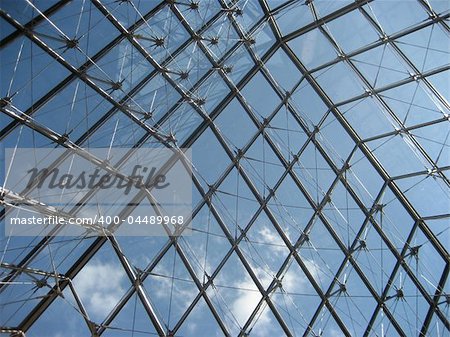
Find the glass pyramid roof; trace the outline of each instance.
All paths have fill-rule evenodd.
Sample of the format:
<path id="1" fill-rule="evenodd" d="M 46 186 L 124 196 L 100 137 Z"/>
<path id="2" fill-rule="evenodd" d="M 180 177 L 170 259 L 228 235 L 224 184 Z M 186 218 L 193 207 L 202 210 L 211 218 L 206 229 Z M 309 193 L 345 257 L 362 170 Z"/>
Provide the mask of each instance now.
<path id="1" fill-rule="evenodd" d="M 3 152 L 8 148 L 163 148 L 192 150 L 192 214 L 190 234 L 139 237 L 82 235 L 78 236 L 13 236 L 2 230 L 0 237 L 0 336 L 398 336 L 449 336 L 450 272 L 449 116 L 450 112 L 450 6 L 447 0 L 317 0 L 295 1 L 267 0 L 162 0 L 0 0 L 0 131 L 3 183 L 11 173 Z M 26 191 L 10 191 L 1 183 L 1 219 L 20 205 L 8 199 L 26 200 Z"/>

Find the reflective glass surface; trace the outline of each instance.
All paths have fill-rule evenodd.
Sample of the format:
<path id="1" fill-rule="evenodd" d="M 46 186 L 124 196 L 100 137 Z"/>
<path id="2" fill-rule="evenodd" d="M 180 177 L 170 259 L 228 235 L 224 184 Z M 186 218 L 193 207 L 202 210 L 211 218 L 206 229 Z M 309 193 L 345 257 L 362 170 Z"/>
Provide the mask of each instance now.
<path id="1" fill-rule="evenodd" d="M 449 257 L 450 237 L 450 3 L 446 0 L 198 0 L 0 0 L 0 136 L 1 220 L 6 216 L 6 194 L 15 196 L 17 203 L 7 205 L 19 209 L 28 192 L 4 189 L 9 173 L 4 148 L 100 147 L 192 149 L 192 230 L 189 235 L 153 237 L 97 237 L 88 232 L 78 237 L 16 237 L 4 232 L 4 220 L 0 226 L 0 335 L 38 337 L 85 336 L 450 336 L 450 261 Z M 111 208 L 118 214 L 123 211 L 117 204 Z"/>

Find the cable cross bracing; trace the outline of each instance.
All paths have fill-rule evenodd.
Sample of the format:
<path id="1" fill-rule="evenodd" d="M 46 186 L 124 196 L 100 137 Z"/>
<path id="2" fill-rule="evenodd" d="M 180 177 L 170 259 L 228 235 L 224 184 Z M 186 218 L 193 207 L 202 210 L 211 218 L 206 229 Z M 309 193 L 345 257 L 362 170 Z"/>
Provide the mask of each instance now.
<path id="1" fill-rule="evenodd" d="M 88 227 L 81 237 L 18 238 L 5 233 L 0 240 L 0 333 L 38 337 L 44 331 L 56 336 L 73 321 L 73 335 L 244 336 L 444 336 L 449 335 L 449 192 L 448 127 L 450 108 L 448 93 L 449 9 L 445 1 L 418 0 L 391 2 L 362 0 L 335 2 L 325 1 L 214 0 L 196 1 L 91 0 L 38 2 L 2 0 L 0 4 L 0 60 L 2 67 L 0 134 L 3 148 L 57 147 L 83 150 L 85 159 L 99 166 L 105 163 L 90 153 L 88 147 L 168 148 L 182 156 L 185 147 L 193 150 L 192 162 L 185 158 L 184 165 L 192 165 L 193 214 L 182 229 L 192 226 L 192 233 L 151 238 L 95 237 Z M 30 199 L 30 190 L 7 190 L 10 171 L 3 173 L 1 219 L 10 212 L 19 211 L 21 202 L 33 202 L 42 212 L 68 214 Z M 93 189 L 68 213 L 77 216 L 88 201 L 96 200 L 98 190 Z M 154 197 L 141 191 L 131 199 L 137 205 Z M 107 169 L 118 176 L 129 155 Z M 119 208 L 116 213 L 125 218 L 133 209 Z M 56 312 L 62 313 L 60 324 L 48 319 Z"/>

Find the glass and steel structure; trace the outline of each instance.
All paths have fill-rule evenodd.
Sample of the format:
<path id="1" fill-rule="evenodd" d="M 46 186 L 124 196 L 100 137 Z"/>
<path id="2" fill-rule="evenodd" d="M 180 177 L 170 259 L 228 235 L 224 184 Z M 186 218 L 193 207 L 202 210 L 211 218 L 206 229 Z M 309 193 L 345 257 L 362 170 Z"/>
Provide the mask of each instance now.
<path id="1" fill-rule="evenodd" d="M 445 0 L 238 0 L 58 0 L 0 0 L 0 132 L 3 182 L 10 173 L 2 153 L 7 148 L 135 148 L 158 147 L 192 150 L 192 227 L 190 235 L 141 237 L 83 235 L 76 237 L 16 237 L 2 231 L 0 238 L 0 336 L 398 336 L 450 336 L 450 261 L 449 257 L 450 235 L 450 127 L 450 3 Z M 6 215 L 6 206 L 18 208 L 28 195 L 22 191 L 8 191 L 1 185 L 1 219 Z"/>

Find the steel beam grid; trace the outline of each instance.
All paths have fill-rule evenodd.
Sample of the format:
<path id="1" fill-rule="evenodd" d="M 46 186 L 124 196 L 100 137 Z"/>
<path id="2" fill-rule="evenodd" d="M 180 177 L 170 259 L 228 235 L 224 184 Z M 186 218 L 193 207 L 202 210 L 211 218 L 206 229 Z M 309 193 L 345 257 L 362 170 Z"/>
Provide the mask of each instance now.
<path id="1" fill-rule="evenodd" d="M 239 100 L 246 110 L 250 117 L 258 128 L 260 130 L 257 134 L 261 133 L 271 146 L 271 148 L 276 154 L 283 163 L 284 166 L 288 165 L 284 162 L 284 159 L 276 147 L 273 142 L 264 132 L 265 126 L 269 123 L 271 119 L 277 112 L 280 107 L 284 105 L 283 102 L 265 122 L 266 125 L 261 125 L 258 121 L 256 117 L 253 115 L 248 107 L 246 107 L 244 99 L 239 95 L 238 96 Z M 260 202 L 264 199 L 264 205 L 268 204 L 267 203 L 267 199 L 274 195 L 278 186 L 280 185 L 287 173 L 294 174 L 291 170 L 292 165 L 285 173 L 279 181 L 275 186 L 271 195 L 269 195 L 266 199 L 262 198 Z M 242 333 L 245 333 L 249 325 L 256 315 L 260 307 L 262 302 L 260 303 L 249 318 L 246 324 L 242 329 Z M 276 226 L 277 230 L 282 237 L 284 236 L 280 226 L 277 224 L 275 219 L 272 214 L 268 214 L 269 218 L 273 221 L 275 221 L 274 225 Z M 345 326 L 343 324 L 332 308 L 329 308 L 338 322 L 341 327 L 346 330 Z M 242 32 L 240 31 L 239 26 L 231 16 L 230 20 L 234 21 L 234 25 L 242 37 Z M 256 55 L 252 54 L 252 56 L 257 63 L 258 61 Z M 301 187 L 303 194 L 308 194 L 303 187 Z M 272 79 L 271 84 L 275 89 L 276 85 Z M 285 243 L 289 248 L 289 243 L 285 237 Z M 269 289 L 273 289 L 274 283 L 273 281 L 269 288 Z M 283 269 L 278 270 L 278 274 L 282 273 Z M 278 90 L 277 95 L 282 95 Z M 314 284 L 314 279 L 309 280 Z M 298 182 L 298 178 L 295 177 L 295 181 Z M 285 266 L 289 260 L 287 258 Z M 264 72 L 265 68 L 260 69 Z M 245 148 L 242 152 L 245 154 Z M 326 222 L 328 222 L 325 219 L 321 219 Z M 282 326 L 286 324 L 283 321 Z M 267 75 L 267 71 L 265 71 L 266 77 Z M 312 138 L 312 134 L 308 137 Z M 234 162 L 237 158 L 233 158 Z M 238 160 L 235 164 L 238 165 Z M 262 301 L 266 298 L 264 296 Z M 311 205 L 314 205 L 313 201 Z M 259 214 L 257 212 L 255 215 Z M 323 152 L 325 155 L 326 156 L 325 152 Z M 258 197 L 261 198 L 261 196 Z"/>
<path id="2" fill-rule="evenodd" d="M 421 291 L 425 298 L 430 302 L 431 299 L 428 297 L 426 292 L 420 284 L 421 283 L 417 280 L 412 272 L 413 271 L 407 270 L 408 274 L 413 280 L 415 284 Z M 394 182 L 393 181 L 387 174 L 388 173 L 384 173 L 384 178 L 389 185 L 394 186 Z M 440 318 L 444 320 L 443 322 L 447 328 L 449 327 L 447 319 L 443 315 L 443 314 L 438 311 L 437 312 L 438 316 L 440 316 Z M 397 264 L 402 264 L 404 268 L 405 267 L 404 262 L 404 256 L 399 256 L 397 257 L 398 261 Z M 361 141 L 356 138 L 356 144 L 357 142 L 359 148 L 361 149 L 365 148 L 365 147 Z M 336 107 L 335 107 L 331 102 L 329 106 L 332 112 L 337 111 L 338 111 Z M 444 252 L 440 251 L 440 252 L 445 260 L 448 261 L 448 255 Z M 383 172 L 384 170 L 380 164 L 377 164 L 379 165 L 374 167 L 378 170 L 382 170 L 378 172 Z M 393 192 L 398 195 L 402 195 L 402 192 L 396 188 Z M 420 218 L 417 214 L 416 217 L 421 225 L 424 226 L 426 225 L 421 221 L 420 222 Z M 342 118 L 340 121 L 345 128 L 346 122 L 343 118 Z M 439 243 L 439 242 L 430 231 L 430 237 L 435 240 Z M 408 202 L 408 206 L 412 208 L 406 208 L 410 213 L 413 208 Z M 384 237 L 383 239 L 387 242 L 385 243 L 389 242 L 389 239 L 383 235 Z M 407 202 L 408 201 L 404 198 L 402 199 L 398 198 L 403 202 Z M 431 307 L 436 307 L 435 303 L 431 303 Z M 339 120 L 340 115 L 335 115 L 338 120 Z M 391 243 L 390 246 L 394 249 L 395 249 L 393 245 Z M 369 326 L 368 328 L 369 330 L 365 332 L 368 333 L 370 332 Z M 382 235 L 382 231 L 380 230 L 379 234 Z M 312 84 L 316 81 L 312 80 Z M 369 159 L 371 158 L 366 155 L 367 158 Z M 394 274 L 393 273 L 392 278 L 396 275 Z M 388 282 L 388 284 L 392 284 L 392 282 Z M 369 153 L 371 151 L 365 150 Z M 377 160 L 374 157 L 373 160 Z M 405 245 L 406 248 L 409 245 Z M 379 307 L 383 307 L 381 304 Z M 443 247 L 439 245 L 438 247 Z M 317 87 L 319 86 L 316 83 Z M 413 215 L 416 212 L 414 211 Z M 342 122 L 345 121 L 345 123 Z"/>
<path id="3" fill-rule="evenodd" d="M 61 0 L 56 3 L 44 11 L 43 13 L 38 15 L 24 25 L 25 29 L 31 29 L 35 26 L 39 24 L 41 22 L 45 20 L 45 18 L 50 16 L 64 6 L 70 2 L 70 0 Z M 11 42 L 22 34 L 23 33 L 19 30 L 15 30 L 15 31 L 4 38 L 0 41 L 0 48 L 2 48 Z"/>
<path id="4" fill-rule="evenodd" d="M 45 299 L 45 303 L 43 303 L 36 308 L 37 309 L 36 313 L 32 313 L 29 315 L 30 319 L 25 319 L 23 323 L 21 324 L 26 328 L 22 329 L 25 331 L 29 328 L 30 322 L 34 322 L 43 311 L 42 309 L 48 306 L 54 298 L 54 296 L 50 296 L 49 298 Z M 90 252 L 92 252 L 92 254 L 84 255 L 83 258 L 78 261 L 83 261 L 78 268 L 75 268 L 76 272 L 71 272 L 72 268 L 67 274 L 73 275 L 71 278 L 81 269 L 82 265 L 84 265 L 94 254 L 100 247 L 104 242 L 101 242 L 105 240 L 96 240 L 99 242 L 95 242 L 92 246 L 92 247 L 87 250 Z M 258 23 L 254 25 L 256 27 L 260 24 Z M 271 52 L 269 50 L 268 55 L 271 55 Z M 222 108 L 222 110 L 225 106 L 225 104 Z M 85 257 L 89 256 L 87 259 Z M 74 266 L 77 265 L 76 263 Z M 222 325 L 223 327 L 223 324 L 219 324 Z M 257 66 L 256 69 L 258 68 Z"/>
<path id="5" fill-rule="evenodd" d="M 205 193 L 197 177 L 192 178 L 203 199 L 194 211 L 194 215 L 206 204 L 224 232 L 232 247 L 206 284 L 202 285 L 196 276 L 185 254 L 175 239 L 171 239 L 161 251 L 157 258 L 145 271 L 142 278 L 136 275 L 120 250 L 115 250 L 131 279 L 142 282 L 169 249 L 174 246 L 197 287 L 199 294 L 183 315 L 172 331 L 167 331 L 171 335 L 176 332 L 200 298 L 203 296 L 225 335 L 230 335 L 223 322 L 206 296 L 206 289 L 213 284 L 213 280 L 233 252 L 237 254 L 263 297 L 241 330 L 241 336 L 247 335 L 248 329 L 264 302 L 268 304 L 286 334 L 292 335 L 287 325 L 270 300 L 270 296 L 276 289 L 278 279 L 274 279 L 267 290 L 263 288 L 243 253 L 239 250 L 239 245 L 260 213 L 264 211 L 290 251 L 288 256 L 277 274 L 277 278 L 282 276 L 292 257 L 296 260 L 320 296 L 322 301 L 307 329 L 305 336 L 309 334 L 316 319 L 323 307 L 327 307 L 346 336 L 351 335 L 328 299 L 335 285 L 339 283 L 339 277 L 347 262 L 350 262 L 378 304 L 377 308 L 366 331 L 367 336 L 381 308 L 401 336 L 405 334 L 384 304 L 398 269 L 403 267 L 429 304 L 430 308 L 420 333 L 425 336 L 433 314 L 437 314 L 445 326 L 449 329 L 449 323 L 440 311 L 437 305 L 442 296 L 443 286 L 447 279 L 449 266 L 448 254 L 434 235 L 426 226 L 424 219 L 419 216 L 400 190 L 395 184 L 395 180 L 409 177 L 414 175 L 390 177 L 365 144 L 368 140 L 361 140 L 339 111 L 339 106 L 350 102 L 333 103 L 313 78 L 312 73 L 342 60 L 337 60 L 309 72 L 285 43 L 289 40 L 316 28 L 320 29 L 327 35 L 322 28 L 325 23 L 356 9 L 365 12 L 362 6 L 369 1 L 358 1 L 342 8 L 287 36 L 282 37 L 273 16 L 286 5 L 282 5 L 271 12 L 265 0 L 260 0 L 261 7 L 278 41 L 260 60 L 248 45 L 246 47 L 256 64 L 246 75 L 236 87 L 224 71 L 219 73 L 231 90 L 208 117 L 196 103 L 188 102 L 204 119 L 202 123 L 182 146 L 190 146 L 202 133 L 207 127 L 211 129 L 232 162 L 210 189 Z M 328 107 L 328 111 L 319 123 L 317 130 L 331 112 L 357 144 L 342 168 L 336 167 L 324 148 L 315 138 L 316 131 L 310 131 L 296 110 L 289 102 L 290 93 L 283 93 L 265 67 L 265 63 L 279 47 L 283 49 L 301 72 L 303 76 L 297 85 L 306 79 Z M 298 249 L 306 242 L 305 238 L 317 217 L 321 219 L 345 256 L 327 292 L 323 294 L 307 267 L 297 254 Z M 235 167 L 238 171 L 260 206 L 238 238 L 233 238 L 211 199 L 217 188 Z M 314 214 L 296 244 L 292 245 L 267 205 L 287 175 L 291 176 L 314 210 Z M 396 265 L 381 297 L 377 294 L 352 256 L 363 232 L 368 223 L 372 224 L 396 258 Z M 427 293 L 405 262 L 416 227 L 421 229 L 447 263 L 433 299 Z M 345 246 L 321 211 L 331 199 L 331 194 L 337 182 L 341 182 L 365 215 L 364 222 L 350 247 Z M 267 197 L 261 196 L 251 179 L 240 164 L 246 152 L 259 136 L 263 137 L 283 165 L 285 171 Z M 400 254 L 374 218 L 374 210 L 386 188 L 391 189 L 415 221 L 415 225 L 411 231 Z M 292 169 L 309 143 L 314 145 L 336 175 L 333 183 L 323 197 L 322 201 L 317 205 Z M 213 121 L 235 96 L 257 128 L 257 132 L 243 149 L 237 154 L 230 148 L 215 125 Z M 371 210 L 367 209 L 343 176 L 356 149 L 360 149 L 386 182 L 376 199 Z M 283 106 L 287 106 L 288 110 L 308 137 L 307 141 L 292 161 L 286 160 L 265 130 L 271 120 Z M 258 71 L 262 73 L 272 88 L 282 101 L 262 124 L 246 103 L 240 91 Z M 120 38 L 128 38 L 131 42 L 155 68 L 153 76 L 161 72 L 184 99 L 189 99 L 188 94 L 174 82 L 145 50 L 99 1 L 93 0 L 95 4 L 121 32 Z M 97 251 L 106 239 L 98 239 L 74 265 L 68 273 L 74 276 Z M 140 290 L 133 286 L 103 323 L 111 322 L 135 291 Z M 195 39 L 195 32 L 189 25 L 175 5 L 169 2 L 169 6 L 191 36 L 186 45 Z M 448 70 L 446 66 L 427 74 L 416 72 L 425 83 L 448 108 L 446 102 L 426 79 L 426 76 Z M 430 10 L 433 21 L 420 24 L 424 27 L 439 22 L 448 28 L 443 19 Z M 210 61 L 218 66 L 205 45 L 200 41 L 201 50 Z M 367 46 L 353 53 L 353 56 L 386 43 L 381 41 L 371 46 Z M 32 315 L 21 324 L 25 327 L 24 332 L 39 316 Z M 233 16 L 227 15 L 233 26 L 242 39 L 243 34 Z M 406 32 L 399 33 L 393 40 L 420 29 L 416 27 Z M 418 148 L 429 162 L 437 166 L 420 146 L 416 143 Z M 385 90 L 370 88 L 378 100 L 382 100 L 378 93 Z M 157 330 L 160 335 L 165 336 L 162 325 L 156 321 Z M 441 168 L 435 172 L 448 182 L 442 171 L 448 168 Z M 429 125 L 445 122 L 444 118 L 423 124 Z M 425 126 L 419 125 L 407 128 L 403 125 L 405 132 Z M 212 70 L 194 85 L 199 86 L 210 74 Z M 369 87 L 368 83 L 353 65 L 352 68 Z M 414 66 L 398 48 L 396 49 L 409 64 Z M 350 53 L 344 60 L 352 66 Z M 56 54 L 50 48 L 45 50 L 58 59 Z M 100 334 L 106 329 L 101 325 L 96 332 Z M 115 105 L 111 113 L 120 110 L 120 106 Z M 375 140 L 389 134 L 385 134 L 368 139 Z M 20 120 L 21 124 L 27 122 L 32 129 L 35 124 Z M 309 5 L 314 13 L 314 4 L 309 2 Z M 394 85 L 399 86 L 407 83 L 403 81 Z M 84 140 L 88 138 L 91 133 L 86 132 Z M 157 317 L 149 314 L 152 321 Z M 395 118 L 395 112 L 388 110 Z M 138 194 L 135 200 L 142 200 Z M 116 240 L 112 247 L 118 247 Z M 422 5 L 426 5 L 423 1 L 418 0 Z M 339 46 L 334 44 L 335 48 L 339 50 Z M 392 46 L 396 43 L 389 41 Z"/>
<path id="6" fill-rule="evenodd" d="M 330 196 L 332 189 L 331 187 L 329 191 L 327 194 L 324 198 L 324 200 Z M 326 153 L 321 151 L 321 154 L 325 157 L 323 158 L 327 159 L 327 157 Z M 327 160 L 328 164 L 332 167 L 333 167 L 331 160 Z M 283 93 L 278 93 L 280 96 L 280 98 L 286 99 L 285 97 L 283 98 Z M 273 89 L 277 91 L 276 84 L 272 85 Z M 337 277 L 340 273 L 341 271 L 340 269 L 335 278 L 335 280 L 339 279 Z M 366 278 L 364 276 L 361 271 L 360 273 L 363 280 Z M 333 231 L 331 226 L 329 225 L 327 226 L 330 231 Z M 333 233 L 332 232 L 333 237 L 337 240 L 337 235 L 333 235 Z M 372 291 L 373 294 L 376 299 L 376 292 Z M 319 148 L 321 147 L 316 144 L 315 143 L 316 148 L 321 149 Z M 367 211 L 364 209 L 362 209 L 363 212 L 367 214 Z M 330 287 L 330 292 L 333 287 L 333 283 Z M 342 250 L 343 245 L 340 242 L 340 246 Z M 343 253 L 346 255 L 349 255 L 344 251 L 343 249 Z M 449 324 L 447 323 L 444 317 L 444 323 Z M 344 261 L 343 265 L 340 267 L 344 266 L 346 261 Z M 384 302 L 378 301 L 378 302 L 382 304 Z M 371 287 L 372 286 L 368 286 L 370 290 Z M 320 313 L 318 309 L 317 314 Z M 392 244 L 392 249 L 394 249 L 393 246 Z M 323 223 L 327 223 L 326 221 Z M 368 283 L 364 284 L 368 285 Z M 402 332 L 399 333 L 403 334 Z M 345 187 L 348 188 L 348 186 Z M 426 294 L 425 291 L 424 294 Z M 360 205 L 362 204 L 361 202 Z M 357 242 L 356 240 L 355 243 Z M 440 316 L 443 317 L 445 316 Z"/>
<path id="7" fill-rule="evenodd" d="M 74 143 L 77 147 L 84 143 L 84 141 L 88 139 L 90 135 L 94 133 L 99 127 L 105 123 L 107 119 L 113 115 L 117 110 L 116 108 L 112 108 L 98 121 L 76 141 Z M 130 97 L 137 93 L 147 82 L 155 76 L 159 72 L 155 71 L 147 76 L 142 80 L 128 93 L 125 96 L 119 103 L 122 104 Z M 163 124 L 164 122 L 183 101 L 182 97 L 156 124 L 157 125 Z M 61 86 L 65 84 L 75 76 L 72 74 L 50 91 L 55 93 L 62 88 Z M 193 89 L 199 86 L 210 74 L 214 72 L 214 69 L 211 69 L 194 85 Z M 47 130 L 42 131 L 43 135 L 46 136 L 50 135 L 54 138 L 57 138 L 56 133 L 47 128 L 43 128 Z M 151 134 L 146 134 L 134 147 L 138 147 L 151 137 Z M 204 29 L 208 28 L 212 22 L 216 20 L 218 15 L 216 15 L 206 24 L 200 29 L 200 33 Z M 239 45 L 237 42 L 224 56 L 222 59 L 226 59 Z M 29 115 L 35 111 L 38 108 L 34 105 L 21 114 Z M 178 48 L 174 54 L 174 57 L 181 52 L 181 50 L 191 41 L 188 41 Z M 90 60 L 98 59 L 104 52 L 103 50 Z M 81 69 L 88 67 L 94 63 L 88 61 Z M 29 121 L 29 119 L 24 117 L 19 120 L 24 123 Z M 162 63 L 162 67 L 172 59 L 169 58 Z M 120 41 L 120 36 L 112 42 L 115 44 Z M 260 22 L 259 22 L 250 30 L 252 31 L 259 26 Z M 40 130 L 40 128 L 31 123 L 32 128 Z M 105 49 L 110 49 L 111 43 L 106 47 Z M 1 217 L 4 217 L 4 210 L 2 210 Z M 48 97 L 44 97 L 43 101 L 47 101 Z M 133 27 L 138 25 L 139 21 L 133 25 Z M 7 131 L 11 131 L 9 127 Z"/>
<path id="8" fill-rule="evenodd" d="M 424 222 L 417 213 L 407 199 L 394 183 L 382 166 L 361 141 L 359 137 L 345 119 L 334 103 L 330 100 L 326 94 L 320 87 L 316 81 L 308 72 L 301 62 L 285 44 L 281 46 L 291 57 L 302 73 L 307 79 L 311 85 L 321 97 L 322 99 L 347 131 L 372 164 L 389 185 L 394 193 L 401 202 L 410 215 L 415 219 L 421 229 L 443 258 L 448 266 L 449 262 L 448 254 L 442 246 L 438 239 L 434 235 L 426 226 Z M 449 330 L 450 326 L 444 315 L 438 310 L 436 300 L 432 301 L 412 272 L 407 270 L 408 274 L 412 279 L 418 289 L 419 289 L 430 304 L 430 312 L 435 311 Z M 429 313 L 422 329 L 421 334 L 425 334 L 432 316 Z M 406 266 L 403 261 L 404 255 L 398 259 L 397 264 L 402 264 L 405 269 Z M 392 280 L 396 273 L 394 273 L 387 285 L 385 293 L 389 290 Z M 375 91 L 374 93 L 378 99 L 382 100 Z M 407 251 L 408 245 L 406 245 L 403 254 Z M 443 287 L 436 288 L 442 292 Z M 369 326 L 366 335 L 370 332 Z M 407 59 L 403 52 L 402 56 Z M 376 316 L 377 311 L 373 314 Z M 359 10 L 364 11 L 360 7 Z M 402 51 L 398 50 L 399 54 Z M 418 75 L 421 72 L 417 71 Z M 410 232 L 413 234 L 414 230 Z M 412 62 L 408 62 L 412 65 Z M 421 76 L 423 79 L 425 76 Z M 444 70 L 439 70 L 439 72 Z"/>
<path id="9" fill-rule="evenodd" d="M 438 167 L 422 147 L 410 133 L 406 129 L 404 124 L 386 103 L 384 99 L 376 93 L 374 96 L 381 105 L 389 114 L 394 121 L 400 125 L 400 134 L 408 136 L 408 139 L 412 142 L 414 146 L 432 167 L 433 170 Z M 349 65 L 352 70 L 363 83 L 371 94 L 375 90 L 370 83 L 357 68 L 352 61 L 344 56 L 344 62 Z M 444 259 L 448 254 L 445 249 L 435 237 L 431 234 L 428 238 Z M 344 55 L 341 49 L 330 35 L 324 29 L 320 29 L 334 47 L 340 54 Z M 402 58 L 407 59 L 406 57 L 394 43 L 392 43 L 396 52 L 400 54 Z M 424 76 L 423 81 L 433 92 L 437 92 Z M 449 186 L 450 184 L 444 175 L 439 171 L 439 176 Z M 410 60 L 408 65 L 415 68 L 412 68 L 420 75 L 419 71 Z M 378 31 L 382 31 L 380 27 L 378 27 Z M 375 24 L 375 20 L 370 22 Z M 363 9 L 360 10 L 366 13 Z"/>
<path id="10" fill-rule="evenodd" d="M 327 219 L 322 216 L 320 212 L 321 208 L 325 205 L 333 188 L 335 183 L 340 180 L 341 174 L 343 171 L 336 167 L 321 146 L 315 140 L 313 132 L 309 132 L 308 128 L 298 120 L 299 123 L 304 132 L 308 135 L 308 140 L 313 142 L 316 147 L 324 157 L 327 162 L 337 175 L 337 178 L 330 189 L 330 191 L 325 195 L 321 204 L 317 207 L 312 199 L 309 200 L 311 207 L 315 210 L 315 214 L 305 230 L 309 231 L 314 223 L 314 217 L 318 214 L 322 221 L 327 224 L 327 228 L 338 243 L 343 248 L 344 246 L 337 237 Z M 277 188 L 281 183 L 284 177 L 288 173 L 290 174 L 297 185 L 305 196 L 310 195 L 303 186 L 292 170 L 293 165 L 289 165 L 280 153 L 273 142 L 268 135 L 264 133 L 264 129 L 274 115 L 273 113 L 265 122 L 263 126 L 252 113 L 250 108 L 247 107 L 243 98 L 239 96 L 240 100 L 250 117 L 258 128 L 263 136 L 268 142 L 280 161 L 281 161 L 287 170 L 280 180 L 278 184 L 276 184 L 268 198 L 275 194 Z M 279 109 L 285 104 L 287 105 L 291 113 L 293 109 L 288 102 L 288 97 L 291 96 L 280 91 L 276 83 L 264 67 L 261 70 L 272 87 L 276 91 L 278 96 L 282 99 L 282 104 L 274 110 L 275 115 Z M 321 295 L 323 301 L 327 304 L 328 308 L 339 325 L 348 334 L 347 328 L 346 328 L 334 311 L 333 307 L 328 302 L 327 295 Z M 283 231 L 272 214 L 267 214 L 273 223 L 281 237 L 284 237 L 285 243 L 291 251 L 290 255 L 294 253 L 290 247 L 289 241 L 284 236 Z M 252 320 L 256 315 L 258 310 L 262 303 L 263 299 L 249 318 L 242 330 L 245 333 Z M 289 256 L 282 268 L 278 271 L 277 275 L 282 273 L 284 269 L 288 264 L 290 256 Z M 305 265 L 301 262 L 301 267 L 307 276 L 309 273 Z M 301 150 L 295 157 L 298 158 L 301 154 L 308 143 L 308 141 Z M 274 289 L 275 279 L 269 287 L 269 289 Z M 316 284 L 314 280 L 310 275 L 309 280 L 312 284 Z M 252 56 L 257 62 L 257 57 L 253 54 Z M 301 236 L 298 241 L 304 243 Z M 237 30 L 239 31 L 238 25 L 234 23 Z M 295 119 L 299 114 L 294 114 Z M 276 27 L 273 31 L 279 31 Z M 364 209 L 362 209 L 364 213 L 368 212 Z M 316 285 L 316 291 L 320 288 Z M 343 251 L 346 256 L 348 252 Z M 297 161 L 295 159 L 292 163 L 293 164 Z M 332 285 L 329 292 L 330 292 L 334 285 Z M 346 180 L 342 182 L 346 184 Z M 308 325 L 311 327 L 312 323 Z M 375 292 L 372 293 L 376 296 Z M 299 85 L 302 80 L 300 80 Z M 335 278 L 337 281 L 337 276 Z M 318 292 L 320 295 L 320 290 Z"/>

